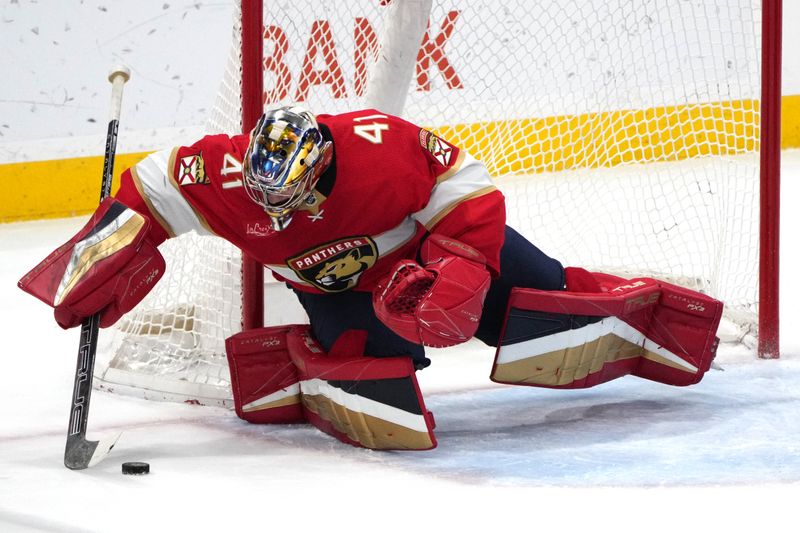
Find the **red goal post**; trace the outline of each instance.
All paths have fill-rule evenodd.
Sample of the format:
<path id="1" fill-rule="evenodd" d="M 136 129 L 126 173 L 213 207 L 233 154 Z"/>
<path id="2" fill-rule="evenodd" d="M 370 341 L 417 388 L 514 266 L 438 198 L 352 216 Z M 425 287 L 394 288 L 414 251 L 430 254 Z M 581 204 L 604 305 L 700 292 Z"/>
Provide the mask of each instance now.
<path id="1" fill-rule="evenodd" d="M 758 354 L 760 358 L 778 358 L 780 349 L 779 336 L 779 261 L 780 239 L 780 173 L 781 151 L 781 82 L 782 50 L 782 0 L 762 0 L 761 106 L 760 189 L 759 307 L 758 338 Z"/>
<path id="2" fill-rule="evenodd" d="M 263 50 L 264 41 L 263 0 L 241 0 L 242 28 L 241 32 L 242 82 L 241 98 L 242 120 L 242 131 L 251 131 L 263 112 L 264 105 L 263 92 L 264 83 L 263 72 L 264 59 Z M 252 258 L 242 255 L 242 330 L 258 328 L 264 325 L 264 268 Z"/>

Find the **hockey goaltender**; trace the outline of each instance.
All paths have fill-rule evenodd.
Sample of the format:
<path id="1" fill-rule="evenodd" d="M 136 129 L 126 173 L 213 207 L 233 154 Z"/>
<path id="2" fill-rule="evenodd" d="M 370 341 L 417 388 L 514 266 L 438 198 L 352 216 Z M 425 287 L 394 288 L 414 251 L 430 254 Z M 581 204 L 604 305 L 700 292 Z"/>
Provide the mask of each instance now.
<path id="1" fill-rule="evenodd" d="M 139 302 L 162 276 L 165 266 L 157 246 L 168 238 L 191 231 L 225 238 L 270 269 L 276 278 L 291 286 L 307 313 L 311 324 L 245 330 L 226 341 L 236 413 L 251 423 L 310 423 L 344 442 L 373 449 L 430 449 L 436 446 L 433 417 L 426 408 L 414 373 L 430 365 L 423 346 L 449 347 L 475 337 L 497 348 L 490 379 L 502 383 L 555 388 L 586 388 L 629 374 L 674 386 L 699 383 L 715 355 L 722 304 L 705 295 L 651 278 L 625 279 L 561 265 L 505 224 L 504 196 L 494 186 L 483 164 L 455 145 L 416 125 L 372 109 L 337 115 L 315 115 L 300 107 L 284 107 L 267 111 L 250 134 L 207 136 L 190 145 L 156 152 L 123 173 L 119 193 L 104 200 L 84 228 L 21 279 L 19 287 L 54 307 L 57 324 L 68 329 L 97 312 L 102 312 L 101 327 L 110 326 Z"/>

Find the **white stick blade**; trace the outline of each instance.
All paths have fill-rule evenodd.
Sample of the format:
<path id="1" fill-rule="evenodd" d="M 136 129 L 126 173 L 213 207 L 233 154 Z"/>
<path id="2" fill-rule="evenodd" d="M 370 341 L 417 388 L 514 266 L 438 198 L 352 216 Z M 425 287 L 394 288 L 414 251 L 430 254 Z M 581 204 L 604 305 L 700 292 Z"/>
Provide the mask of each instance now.
<path id="1" fill-rule="evenodd" d="M 88 464 L 89 467 L 93 466 L 103 460 L 111 451 L 123 433 L 121 431 L 113 436 L 100 440 L 97 445 Z"/>

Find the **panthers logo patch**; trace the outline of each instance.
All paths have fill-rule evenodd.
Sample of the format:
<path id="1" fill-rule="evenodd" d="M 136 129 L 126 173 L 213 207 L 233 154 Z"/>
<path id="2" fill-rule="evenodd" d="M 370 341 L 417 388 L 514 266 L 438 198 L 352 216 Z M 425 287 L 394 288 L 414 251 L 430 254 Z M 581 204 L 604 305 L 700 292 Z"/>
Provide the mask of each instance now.
<path id="1" fill-rule="evenodd" d="M 377 247 L 372 239 L 368 237 L 351 237 L 328 243 L 290 259 L 287 264 L 299 277 L 325 292 L 339 292 L 351 289 L 357 285 L 360 275 L 375 264 L 377 257 Z"/>

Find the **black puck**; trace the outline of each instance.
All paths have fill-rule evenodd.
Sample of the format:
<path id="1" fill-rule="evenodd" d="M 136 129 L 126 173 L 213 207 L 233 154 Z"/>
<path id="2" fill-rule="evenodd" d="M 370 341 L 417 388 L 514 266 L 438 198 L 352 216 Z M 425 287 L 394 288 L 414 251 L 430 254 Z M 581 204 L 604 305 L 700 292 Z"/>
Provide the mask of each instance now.
<path id="1" fill-rule="evenodd" d="M 150 464 L 143 462 L 126 462 L 122 464 L 122 473 L 128 475 L 136 475 L 149 474 L 150 470 Z"/>

